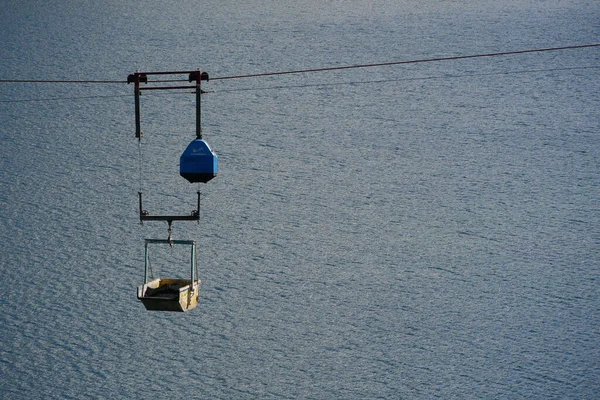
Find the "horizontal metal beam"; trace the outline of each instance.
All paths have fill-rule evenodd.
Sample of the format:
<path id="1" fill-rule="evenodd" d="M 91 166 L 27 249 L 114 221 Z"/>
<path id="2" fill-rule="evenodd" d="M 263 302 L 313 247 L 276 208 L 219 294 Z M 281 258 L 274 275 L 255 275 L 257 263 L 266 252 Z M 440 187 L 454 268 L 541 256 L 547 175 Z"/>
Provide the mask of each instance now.
<path id="1" fill-rule="evenodd" d="M 141 75 L 168 75 L 185 74 L 189 74 L 198 72 L 198 70 L 190 70 L 186 71 L 172 71 L 152 72 L 147 72 L 137 71 L 136 74 Z"/>
<path id="2" fill-rule="evenodd" d="M 196 221 L 200 219 L 199 214 L 193 215 L 145 215 L 141 214 L 139 218 L 143 221 Z"/>
<path id="3" fill-rule="evenodd" d="M 193 240 L 171 240 L 165 239 L 145 239 L 145 243 L 148 244 L 155 244 L 153 243 L 162 244 L 174 244 L 191 245 L 195 245 L 196 242 Z"/>
<path id="4" fill-rule="evenodd" d="M 177 89 L 181 90 L 182 89 L 195 89 L 198 87 L 195 85 L 191 86 L 157 86 L 149 87 L 145 86 L 143 87 L 139 87 L 140 92 L 141 91 L 150 90 L 160 90 Z"/>
<path id="5" fill-rule="evenodd" d="M 201 193 L 197 191 L 197 209 L 192 211 L 189 215 L 152 215 L 147 211 L 143 209 L 142 200 L 142 192 L 138 192 L 139 200 L 139 215 L 141 221 L 166 221 L 170 224 L 174 221 L 200 221 L 200 199 Z"/>

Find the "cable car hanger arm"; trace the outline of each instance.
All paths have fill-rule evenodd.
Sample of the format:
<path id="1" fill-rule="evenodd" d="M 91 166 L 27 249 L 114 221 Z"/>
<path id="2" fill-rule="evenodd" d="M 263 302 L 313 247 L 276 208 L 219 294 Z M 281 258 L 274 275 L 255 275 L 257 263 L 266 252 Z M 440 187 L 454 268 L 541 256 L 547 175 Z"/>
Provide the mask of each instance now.
<path id="1" fill-rule="evenodd" d="M 170 224 L 174 221 L 200 221 L 200 204 L 201 192 L 197 191 L 197 209 L 191 211 L 190 215 L 151 215 L 148 211 L 143 209 L 142 200 L 142 192 L 138 192 L 139 198 L 139 212 L 140 222 L 147 221 L 166 221 Z"/>
<path id="2" fill-rule="evenodd" d="M 136 72 L 128 76 L 127 83 L 134 83 L 135 107 L 135 118 L 136 130 L 135 137 L 140 140 L 143 135 L 141 128 L 141 118 L 140 95 L 142 90 L 168 90 L 173 89 L 177 90 L 195 88 L 196 90 L 196 137 L 202 139 L 201 128 L 201 94 L 203 93 L 201 89 L 201 80 L 209 81 L 209 76 L 207 72 L 202 72 L 198 69 L 195 71 L 179 71 L 157 72 Z M 188 74 L 188 78 L 189 82 L 196 82 L 195 86 L 170 86 L 140 87 L 140 83 L 148 84 L 148 75 L 164 75 L 166 74 L 170 75 L 175 74 Z"/>

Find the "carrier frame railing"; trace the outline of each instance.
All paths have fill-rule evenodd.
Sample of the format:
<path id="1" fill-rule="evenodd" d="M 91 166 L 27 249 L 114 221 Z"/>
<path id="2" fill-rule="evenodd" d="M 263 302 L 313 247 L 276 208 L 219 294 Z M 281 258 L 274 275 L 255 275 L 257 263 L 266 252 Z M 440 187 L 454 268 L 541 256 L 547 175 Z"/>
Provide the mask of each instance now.
<path id="1" fill-rule="evenodd" d="M 190 284 L 193 285 L 193 283 L 199 279 L 198 274 L 196 242 L 195 240 L 179 240 L 149 239 L 145 239 L 145 259 L 144 280 L 144 284 L 149 283 L 148 276 L 150 268 L 149 247 L 150 244 L 166 244 L 171 246 L 176 245 L 191 245 L 190 264 L 191 273 L 190 276 Z"/>

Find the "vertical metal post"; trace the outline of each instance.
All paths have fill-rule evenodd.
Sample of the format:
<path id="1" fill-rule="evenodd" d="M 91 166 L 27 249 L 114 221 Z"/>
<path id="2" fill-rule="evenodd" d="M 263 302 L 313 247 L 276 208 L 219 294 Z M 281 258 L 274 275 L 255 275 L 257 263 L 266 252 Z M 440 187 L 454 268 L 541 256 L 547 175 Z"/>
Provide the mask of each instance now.
<path id="1" fill-rule="evenodd" d="M 140 140 L 142 135 L 141 130 L 141 126 L 140 103 L 140 77 L 136 72 L 135 77 L 134 86 L 135 104 L 135 114 L 136 132 L 135 136 Z"/>
<path id="2" fill-rule="evenodd" d="M 197 139 L 202 139 L 201 118 L 201 74 L 199 69 L 195 75 L 196 79 L 196 135 Z"/>
<path id="3" fill-rule="evenodd" d="M 149 257 L 148 242 L 146 242 L 145 245 L 145 265 L 144 280 L 144 284 L 148 283 L 148 275 Z"/>
<path id="4" fill-rule="evenodd" d="M 198 222 L 199 225 L 200 221 L 200 214 L 201 208 L 200 210 L 201 198 L 201 192 L 199 191 L 197 191 L 197 204 Z"/>
<path id="5" fill-rule="evenodd" d="M 143 224 L 143 222 L 142 217 L 144 213 L 143 214 L 142 197 L 142 192 L 140 191 L 138 192 L 139 202 L 139 211 L 140 223 Z"/>
<path id="6" fill-rule="evenodd" d="M 195 241 L 192 245 L 191 252 L 191 283 L 190 281 L 191 290 L 193 290 L 194 280 L 195 282 L 194 275 L 194 271 L 195 249 Z"/>
<path id="7" fill-rule="evenodd" d="M 196 245 L 196 241 L 193 242 L 194 254 L 194 259 L 195 277 L 196 280 L 199 280 L 198 261 L 198 254 Z"/>

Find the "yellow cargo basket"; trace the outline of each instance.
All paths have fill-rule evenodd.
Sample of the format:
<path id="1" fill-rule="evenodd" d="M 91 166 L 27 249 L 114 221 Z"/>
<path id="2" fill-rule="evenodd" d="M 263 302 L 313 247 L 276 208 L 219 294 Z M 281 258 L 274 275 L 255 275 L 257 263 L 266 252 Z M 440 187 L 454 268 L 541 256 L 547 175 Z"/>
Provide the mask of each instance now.
<path id="1" fill-rule="evenodd" d="M 173 311 L 184 312 L 192 309 L 196 307 L 198 302 L 200 281 L 198 278 L 198 274 L 196 258 L 196 245 L 195 241 L 189 240 L 175 240 L 145 239 L 145 265 L 144 284 L 137 287 L 137 298 L 140 300 L 147 310 L 162 311 Z M 150 266 L 149 257 L 149 244 L 187 245 L 191 246 L 190 263 L 191 274 L 190 279 L 166 278 L 159 278 L 148 281 L 148 274 Z"/>

